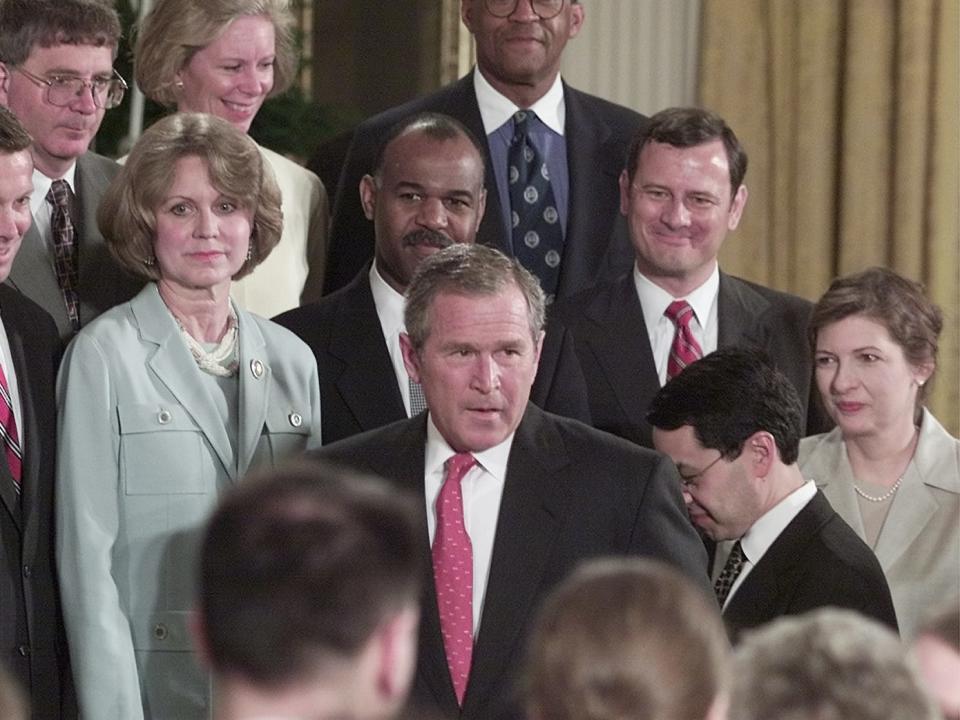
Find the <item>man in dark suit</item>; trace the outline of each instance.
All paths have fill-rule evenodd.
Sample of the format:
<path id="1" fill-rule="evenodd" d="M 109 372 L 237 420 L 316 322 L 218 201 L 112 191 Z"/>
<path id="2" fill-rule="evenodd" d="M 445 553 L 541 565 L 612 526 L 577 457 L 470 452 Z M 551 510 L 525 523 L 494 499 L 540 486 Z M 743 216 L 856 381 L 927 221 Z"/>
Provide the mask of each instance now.
<path id="1" fill-rule="evenodd" d="M 679 568 L 706 589 L 706 551 L 684 516 L 676 473 L 667 458 L 574 421 L 547 413 L 528 402 L 542 342 L 544 295 L 537 280 L 516 262 L 485 246 L 457 244 L 424 259 L 408 291 L 402 351 L 408 371 L 423 387 L 429 412 L 322 448 L 315 455 L 381 475 L 419 494 L 428 509 L 421 547 L 432 556 L 432 569 L 422 602 L 419 657 L 413 697 L 447 716 L 491 720 L 519 717 L 517 687 L 527 632 L 543 596 L 581 560 L 592 556 L 637 554 L 658 558 Z"/>
<path id="2" fill-rule="evenodd" d="M 727 233 L 736 229 L 749 194 L 743 182 L 748 159 L 734 132 L 715 114 L 698 108 L 673 108 L 657 113 L 633 140 L 626 167 L 620 175 L 621 213 L 626 216 L 635 253 L 634 271 L 554 306 L 552 318 L 565 325 L 574 335 L 577 352 L 587 384 L 591 417 L 595 426 L 649 447 L 652 433 L 645 417 L 650 401 L 664 383 L 692 357 L 686 352 L 675 353 L 678 344 L 698 357 L 723 347 L 761 347 L 793 383 L 804 403 L 807 434 L 822 431 L 829 425 L 811 382 L 811 354 L 805 330 L 812 307 L 808 301 L 722 273 L 716 259 Z"/>
<path id="3" fill-rule="evenodd" d="M 732 547 L 720 546 L 714 569 L 715 589 L 730 635 L 735 641 L 742 631 L 786 614 L 799 614 L 820 606 L 835 606 L 858 611 L 897 629 L 897 623 L 888 585 L 875 555 L 828 503 L 813 481 L 804 481 L 797 464 L 803 418 L 801 402 L 789 379 L 770 365 L 759 350 L 722 349 L 690 365 L 662 388 L 652 402 L 649 416 L 656 448 L 673 458 L 677 466 L 691 522 L 712 541 L 734 541 Z"/>
<path id="4" fill-rule="evenodd" d="M 75 717 L 71 677 L 54 571 L 52 535 L 52 518 L 56 421 L 54 389 L 61 348 L 54 321 L 40 307 L 4 284 L 0 285 L 0 511 L 0 664 L 8 669 L 29 698 L 33 718 L 48 720 Z M 33 162 L 29 150 L 31 139 L 9 111 L 0 107 L 0 282 L 6 279 L 31 220 L 29 200 L 32 189 Z"/>
<path id="5" fill-rule="evenodd" d="M 338 186 L 333 213 L 325 292 L 331 292 L 349 282 L 373 253 L 374 238 L 363 217 L 356 190 L 363 175 L 370 172 L 377 147 L 390 127 L 406 116 L 422 111 L 444 112 L 463 122 L 477 137 L 483 138 L 488 193 L 486 214 L 479 229 L 478 242 L 524 258 L 524 240 L 514 238 L 508 175 L 509 158 L 517 110 L 529 111 L 531 141 L 545 161 L 553 188 L 562 236 L 557 277 L 551 278 L 547 292 L 561 298 L 629 268 L 633 256 L 623 222 L 616 223 L 618 196 L 616 182 L 631 137 L 645 119 L 639 113 L 576 90 L 563 83 L 558 72 L 565 43 L 577 35 L 584 21 L 584 7 L 576 0 L 461 0 L 461 18 L 477 43 L 477 66 L 469 75 L 427 97 L 393 108 L 362 123 L 355 133 Z"/>
<path id="6" fill-rule="evenodd" d="M 110 256 L 97 227 L 96 212 L 102 194 L 119 167 L 111 160 L 87 151 L 107 109 L 118 106 L 127 85 L 112 69 L 121 30 L 118 16 L 110 4 L 88 0 L 5 0 L 0 6 L 0 104 L 10 108 L 33 138 L 34 186 L 31 208 L 34 219 L 7 282 L 43 307 L 54 319 L 64 341 L 95 316 L 135 294 L 143 285 L 124 272 Z"/>
<path id="7" fill-rule="evenodd" d="M 373 224 L 376 238 L 374 259 L 347 286 L 317 302 L 284 313 L 273 320 L 293 331 L 313 349 L 320 372 L 323 437 L 325 444 L 417 414 L 423 409 L 422 391 L 408 377 L 400 351 L 400 334 L 403 330 L 404 293 L 421 259 L 454 242 L 473 243 L 485 208 L 483 151 L 475 137 L 456 119 L 435 113 L 419 113 L 403 120 L 389 132 L 374 164 L 372 174 L 363 176 L 359 191 L 365 215 Z M 569 335 L 558 329 L 545 345 L 531 399 L 546 410 L 589 423 L 585 387 Z"/>

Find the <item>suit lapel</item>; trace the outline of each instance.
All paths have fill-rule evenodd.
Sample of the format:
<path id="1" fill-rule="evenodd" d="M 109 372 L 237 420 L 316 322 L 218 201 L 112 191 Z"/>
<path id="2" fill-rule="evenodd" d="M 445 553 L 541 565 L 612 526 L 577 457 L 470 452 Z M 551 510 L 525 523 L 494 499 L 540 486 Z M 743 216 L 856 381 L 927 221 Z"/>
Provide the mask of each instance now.
<path id="1" fill-rule="evenodd" d="M 569 463 L 562 440 L 551 427 L 543 422 L 543 412 L 530 404 L 515 436 L 508 462 L 506 482 L 504 486 L 479 632 L 476 640 L 470 677 L 464 704 L 464 713 L 468 715 L 482 709 L 474 706 L 489 696 L 489 688 L 509 664 L 510 655 L 524 650 L 516 646 L 524 628 L 529 626 L 555 538 L 564 521 L 568 508 L 563 485 L 555 477 L 559 469 Z"/>
<path id="2" fill-rule="evenodd" d="M 69 321 L 61 292 L 45 242 L 32 223 L 22 242 L 13 264 L 8 280 L 10 285 L 43 307 L 55 320 L 61 337 L 69 337 L 73 332 Z"/>
<path id="3" fill-rule="evenodd" d="M 761 319 L 769 305 L 767 300 L 736 279 L 721 272 L 718 294 L 718 347 L 723 348 L 750 345 L 766 349 L 765 335 L 766 329 Z"/>
<path id="4" fill-rule="evenodd" d="M 901 486 L 893 498 L 874 550 L 883 569 L 886 573 L 910 547 L 936 513 L 939 507 L 938 503 L 924 483 L 915 463 L 911 462 L 907 468 Z"/>
<path id="5" fill-rule="evenodd" d="M 257 324 L 249 315 L 238 311 L 239 365 L 238 371 L 239 393 L 239 423 L 236 471 L 232 475 L 235 481 L 239 479 L 250 465 L 262 433 L 267 411 L 267 405 L 272 379 L 272 369 L 268 361 L 265 341 Z"/>
<path id="6" fill-rule="evenodd" d="M 230 478 L 236 475 L 236 462 L 230 441 L 213 399 L 199 374 L 197 365 L 181 337 L 177 325 L 163 303 L 155 284 L 151 282 L 131 303 L 131 308 L 138 324 L 142 338 L 157 345 L 156 351 L 147 362 L 151 369 L 191 417 L 208 440 Z"/>
<path id="7" fill-rule="evenodd" d="M 627 273 L 611 289 L 609 294 L 597 299 L 586 311 L 588 317 L 602 329 L 597 340 L 587 338 L 587 344 L 607 378 L 609 385 L 614 391 L 621 411 L 630 422 L 649 436 L 649 430 L 645 418 L 646 410 L 660 386 L 649 338 L 632 273 Z"/>
<path id="8" fill-rule="evenodd" d="M 342 312 L 337 315 L 331 333 L 330 354 L 343 362 L 343 371 L 335 382 L 339 393 L 362 429 L 367 431 L 407 417 L 399 389 L 393 380 L 396 376 L 390 359 L 371 291 L 366 270 L 358 276 L 350 287 L 342 305 Z"/>
<path id="9" fill-rule="evenodd" d="M 580 287 L 586 277 L 599 280 L 597 276 L 610 245 L 610 237 L 619 212 L 619 197 L 617 193 L 601 193 L 596 190 L 601 187 L 617 187 L 619 175 L 624 164 L 624 159 L 618 150 L 608 147 L 611 134 L 609 126 L 582 101 L 581 94 L 564 83 L 565 121 L 564 138 L 567 146 L 569 189 L 568 221 L 564 247 L 558 296 L 565 296 Z"/>

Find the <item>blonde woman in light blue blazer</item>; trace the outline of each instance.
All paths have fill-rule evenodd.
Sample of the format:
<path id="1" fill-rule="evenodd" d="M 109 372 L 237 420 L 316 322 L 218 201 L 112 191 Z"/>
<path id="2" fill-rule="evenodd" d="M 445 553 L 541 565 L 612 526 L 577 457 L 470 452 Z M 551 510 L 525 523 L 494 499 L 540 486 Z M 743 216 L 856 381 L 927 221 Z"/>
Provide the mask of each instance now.
<path id="1" fill-rule="evenodd" d="M 57 554 L 64 614 L 82 718 L 90 720 L 190 719 L 211 717 L 211 685 L 191 650 L 189 619 L 194 600 L 195 556 L 199 530 L 222 492 L 255 466 L 270 465 L 320 443 L 320 405 L 316 361 L 307 347 L 287 330 L 233 306 L 229 294 L 231 281 L 251 271 L 279 240 L 282 223 L 277 186 L 253 141 L 224 121 L 202 114 L 181 114 L 161 120 L 144 134 L 104 197 L 98 218 L 110 249 L 125 267 L 151 281 L 134 299 L 107 312 L 84 328 L 68 348 L 57 384 L 60 413 L 58 468 Z"/>
<path id="2" fill-rule="evenodd" d="M 875 551 L 889 583 L 902 638 L 911 640 L 929 611 L 960 595 L 960 441 L 950 435 L 922 403 L 934 369 L 942 317 L 939 309 L 925 297 L 921 286 L 885 268 L 874 268 L 835 280 L 813 310 L 810 332 L 817 384 L 824 404 L 838 426 L 832 432 L 802 440 L 799 463 L 804 476 L 815 480 L 837 512 Z"/>

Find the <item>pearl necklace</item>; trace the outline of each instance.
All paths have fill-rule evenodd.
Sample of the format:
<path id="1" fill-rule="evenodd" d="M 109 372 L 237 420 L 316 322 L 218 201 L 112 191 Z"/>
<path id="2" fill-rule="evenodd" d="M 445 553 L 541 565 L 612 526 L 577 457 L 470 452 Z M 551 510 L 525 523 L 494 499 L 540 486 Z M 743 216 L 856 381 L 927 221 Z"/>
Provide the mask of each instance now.
<path id="1" fill-rule="evenodd" d="M 884 494 L 878 497 L 871 496 L 862 490 L 854 484 L 853 487 L 856 493 L 861 497 L 870 502 L 879 503 L 888 499 L 896 493 L 900 486 L 905 476 L 900 476 L 894 485 Z"/>

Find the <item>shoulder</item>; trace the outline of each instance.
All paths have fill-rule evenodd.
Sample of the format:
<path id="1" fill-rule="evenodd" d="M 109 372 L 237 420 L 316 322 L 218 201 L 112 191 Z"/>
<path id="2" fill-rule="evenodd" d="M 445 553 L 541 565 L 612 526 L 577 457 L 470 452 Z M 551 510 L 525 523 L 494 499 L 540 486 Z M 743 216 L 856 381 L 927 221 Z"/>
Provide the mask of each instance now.
<path id="1" fill-rule="evenodd" d="M 920 427 L 920 435 L 914 458 L 925 483 L 953 493 L 960 493 L 960 440 L 952 436 L 932 414 L 929 410 L 924 409 Z"/>
<path id="2" fill-rule="evenodd" d="M 396 457 L 418 446 L 422 449 L 426 440 L 426 420 L 424 415 L 411 418 L 405 418 L 386 425 L 338 440 L 308 453 L 309 457 L 315 460 L 323 460 L 345 464 L 364 469 L 371 469 L 384 459 Z"/>
<path id="3" fill-rule="evenodd" d="M 376 139 L 401 120 L 411 115 L 421 112 L 441 112 L 462 119 L 458 112 L 469 102 L 476 108 L 476 100 L 473 92 L 472 73 L 468 73 L 466 76 L 429 94 L 388 109 L 367 119 L 359 125 L 355 134 L 355 139 Z"/>
<path id="4" fill-rule="evenodd" d="M 5 284 L 0 284 L 0 309 L 4 323 L 15 323 L 21 333 L 44 340 L 48 340 L 55 345 L 60 345 L 58 332 L 54 321 L 50 314 L 34 301 Z"/>
<path id="5" fill-rule="evenodd" d="M 823 433 L 802 438 L 800 442 L 798 464 L 802 471 L 811 466 L 821 467 L 825 463 L 833 461 L 843 445 L 842 437 L 839 428 L 835 428 L 827 433 Z M 807 471 L 803 476 L 808 477 Z"/>
<path id="6" fill-rule="evenodd" d="M 118 173 L 121 166 L 114 160 L 90 151 L 81 155 L 77 160 L 77 168 L 81 175 L 95 179 L 104 180 L 108 180 Z"/>
<path id="7" fill-rule="evenodd" d="M 366 268 L 354 281 L 317 301 L 289 310 L 273 318 L 274 322 L 288 329 L 303 339 L 310 338 L 312 342 L 328 335 L 333 324 L 342 317 L 342 313 L 357 307 L 356 296 L 358 290 L 357 283 L 366 281 Z"/>
<path id="8" fill-rule="evenodd" d="M 806 321 L 813 307 L 813 303 L 796 295 L 777 290 L 766 286 L 721 272 L 721 285 L 729 294 L 748 302 L 759 303 L 766 306 L 769 312 L 784 314 L 792 314 L 800 316 Z"/>
<path id="9" fill-rule="evenodd" d="M 550 319 L 555 318 L 568 327 L 573 329 L 586 319 L 588 315 L 606 316 L 611 312 L 619 312 L 623 310 L 621 301 L 629 297 L 625 288 L 625 284 L 632 279 L 632 274 L 628 273 L 614 280 L 602 283 L 581 291 L 565 298 L 558 299 L 550 308 Z M 635 291 L 632 296 L 637 297 Z"/>
<path id="10" fill-rule="evenodd" d="M 647 122 L 647 117 L 632 109 L 576 89 L 564 83 L 565 102 L 572 104 L 574 110 L 585 109 L 603 118 L 606 123 L 629 134 L 632 139 L 632 134 Z"/>
<path id="11" fill-rule="evenodd" d="M 290 184 L 296 186 L 302 186 L 306 189 L 319 188 L 322 184 L 316 174 L 282 155 L 262 146 L 258 145 L 262 157 L 269 163 L 275 174 L 279 183 Z"/>

